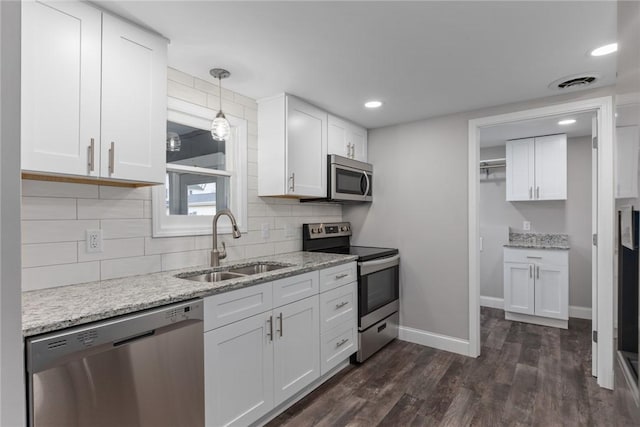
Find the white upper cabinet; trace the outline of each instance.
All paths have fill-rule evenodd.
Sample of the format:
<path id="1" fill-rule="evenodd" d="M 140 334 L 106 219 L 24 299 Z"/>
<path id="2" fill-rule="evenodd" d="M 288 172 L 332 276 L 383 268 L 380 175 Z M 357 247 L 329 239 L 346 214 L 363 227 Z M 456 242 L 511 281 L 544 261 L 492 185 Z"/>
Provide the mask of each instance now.
<path id="1" fill-rule="evenodd" d="M 259 145 L 258 155 L 259 169 L 259 196 L 287 196 L 305 198 L 326 197 L 327 193 L 326 183 L 327 165 L 327 113 L 291 95 L 282 94 L 275 97 L 259 101 L 258 125 Z"/>
<path id="2" fill-rule="evenodd" d="M 22 7 L 22 112 L 21 132 L 22 170 L 89 176 L 99 176 L 99 165 L 94 164 L 93 171 L 90 164 L 92 140 L 94 149 L 98 149 L 100 141 L 101 26 L 101 12 L 83 3 L 75 2 L 44 3 L 24 0 Z"/>
<path id="3" fill-rule="evenodd" d="M 334 154 L 360 161 L 367 162 L 367 130 L 359 126 L 352 124 L 332 115 L 328 115 L 328 154 Z"/>
<path id="4" fill-rule="evenodd" d="M 615 198 L 638 198 L 638 171 L 639 149 L 640 136 L 637 126 L 628 126 L 626 127 L 620 127 L 616 128 L 616 146 L 615 159 L 616 175 Z"/>
<path id="5" fill-rule="evenodd" d="M 22 26 L 22 169 L 29 172 L 154 183 L 164 183 L 166 118 L 166 40 L 100 11 L 83 2 L 48 2 L 24 1 L 23 5 Z"/>
<path id="6" fill-rule="evenodd" d="M 119 179 L 164 183 L 165 173 L 165 154 L 167 99 L 167 46 L 165 40 L 109 15 L 104 14 L 103 19 L 102 66 L 102 116 L 101 175 Z"/>
<path id="7" fill-rule="evenodd" d="M 506 197 L 507 201 L 544 200 L 566 200 L 567 196 L 567 140 L 565 134 L 547 136 L 507 141 L 506 146 L 506 184 L 507 192 Z"/>

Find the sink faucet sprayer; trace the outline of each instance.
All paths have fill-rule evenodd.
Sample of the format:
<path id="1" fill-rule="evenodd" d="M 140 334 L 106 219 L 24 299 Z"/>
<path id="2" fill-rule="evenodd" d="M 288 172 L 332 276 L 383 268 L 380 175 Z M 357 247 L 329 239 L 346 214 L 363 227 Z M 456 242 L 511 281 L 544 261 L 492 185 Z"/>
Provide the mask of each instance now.
<path id="1" fill-rule="evenodd" d="M 210 265 L 213 267 L 219 266 L 219 260 L 227 257 L 226 246 L 224 242 L 222 242 L 222 251 L 218 251 L 217 240 L 217 222 L 220 216 L 225 215 L 229 217 L 231 221 L 233 238 L 236 239 L 241 237 L 241 234 L 238 228 L 236 220 L 234 216 L 231 211 L 227 209 L 223 209 L 216 213 L 213 219 L 212 226 L 212 242 L 211 261 Z"/>

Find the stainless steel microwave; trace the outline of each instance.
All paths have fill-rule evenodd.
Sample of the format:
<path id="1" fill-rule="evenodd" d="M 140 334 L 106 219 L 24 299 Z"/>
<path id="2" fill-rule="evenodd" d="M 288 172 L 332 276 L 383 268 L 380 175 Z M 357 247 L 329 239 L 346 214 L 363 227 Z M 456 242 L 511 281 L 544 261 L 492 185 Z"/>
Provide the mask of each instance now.
<path id="1" fill-rule="evenodd" d="M 371 202 L 373 190 L 373 167 L 371 164 L 362 162 L 336 155 L 328 155 L 328 201 L 335 201 L 358 202 Z"/>

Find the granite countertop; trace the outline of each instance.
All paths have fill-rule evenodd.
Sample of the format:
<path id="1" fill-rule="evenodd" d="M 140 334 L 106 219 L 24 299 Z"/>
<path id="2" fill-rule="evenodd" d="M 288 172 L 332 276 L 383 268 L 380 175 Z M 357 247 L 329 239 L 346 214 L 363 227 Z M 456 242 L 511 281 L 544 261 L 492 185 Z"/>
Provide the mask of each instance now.
<path id="1" fill-rule="evenodd" d="M 302 251 L 222 263 L 220 267 L 212 268 L 205 266 L 137 276 L 24 292 L 22 296 L 22 331 L 24 337 L 40 334 L 151 308 L 196 298 L 200 298 L 290 276 L 354 261 L 357 256 L 306 252 Z M 198 282 L 178 278 L 174 275 L 186 272 L 225 270 L 229 265 L 240 266 L 256 262 L 283 263 L 291 266 L 269 272 L 236 278 L 214 283 Z"/>
<path id="2" fill-rule="evenodd" d="M 569 250 L 570 248 L 568 234 L 550 233 L 523 233 L 509 231 L 509 243 L 504 245 L 504 247 L 515 248 L 545 249 L 564 250 Z"/>

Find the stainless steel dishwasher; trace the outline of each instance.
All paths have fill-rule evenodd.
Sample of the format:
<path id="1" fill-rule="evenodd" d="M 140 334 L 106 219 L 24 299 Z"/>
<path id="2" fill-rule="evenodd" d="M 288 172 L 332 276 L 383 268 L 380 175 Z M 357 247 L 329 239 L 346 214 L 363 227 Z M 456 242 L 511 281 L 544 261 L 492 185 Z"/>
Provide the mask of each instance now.
<path id="1" fill-rule="evenodd" d="M 129 426 L 204 426 L 204 375 L 203 304 L 201 299 L 164 307 L 27 339 L 27 374 L 29 405 L 29 425 L 34 426 L 94 426 L 98 427 Z"/>

